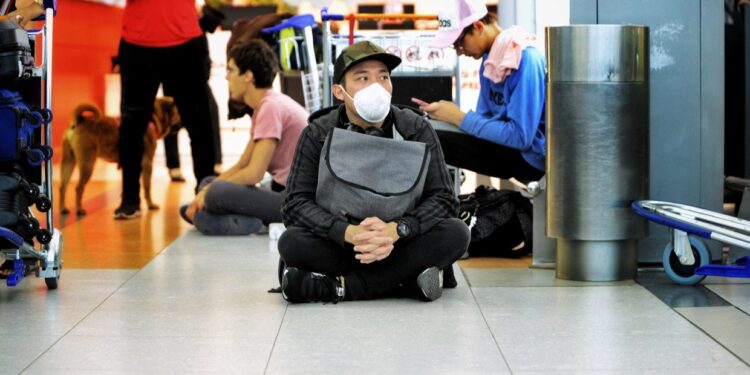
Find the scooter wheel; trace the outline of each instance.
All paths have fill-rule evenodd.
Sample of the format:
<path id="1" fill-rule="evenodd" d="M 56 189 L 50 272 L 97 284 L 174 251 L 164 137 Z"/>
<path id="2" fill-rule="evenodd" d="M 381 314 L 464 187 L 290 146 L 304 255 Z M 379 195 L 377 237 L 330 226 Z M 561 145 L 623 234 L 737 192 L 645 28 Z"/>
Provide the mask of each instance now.
<path id="1" fill-rule="evenodd" d="M 705 245 L 701 240 L 689 235 L 689 241 L 695 260 L 694 265 L 684 265 L 680 262 L 678 256 L 673 252 L 674 247 L 673 243 L 669 242 L 664 249 L 663 258 L 663 264 L 665 272 L 671 280 L 678 284 L 685 285 L 694 285 L 701 282 L 706 276 L 704 275 L 696 275 L 695 270 L 701 266 L 710 264 L 710 254 Z"/>

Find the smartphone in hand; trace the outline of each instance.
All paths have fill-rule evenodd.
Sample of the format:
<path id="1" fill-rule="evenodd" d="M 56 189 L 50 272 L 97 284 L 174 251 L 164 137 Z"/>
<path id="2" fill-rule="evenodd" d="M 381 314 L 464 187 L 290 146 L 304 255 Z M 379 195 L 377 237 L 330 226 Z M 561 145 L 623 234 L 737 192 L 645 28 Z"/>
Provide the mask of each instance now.
<path id="1" fill-rule="evenodd" d="M 428 103 L 420 99 L 412 97 L 411 100 L 414 103 L 420 106 L 421 107 L 429 105 L 431 103 Z"/>

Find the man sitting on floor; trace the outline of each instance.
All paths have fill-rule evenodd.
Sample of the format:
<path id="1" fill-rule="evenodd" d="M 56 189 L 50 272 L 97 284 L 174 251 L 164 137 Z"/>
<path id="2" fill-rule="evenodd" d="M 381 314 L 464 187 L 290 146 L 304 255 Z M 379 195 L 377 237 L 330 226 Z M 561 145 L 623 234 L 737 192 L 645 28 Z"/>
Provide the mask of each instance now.
<path id="1" fill-rule="evenodd" d="M 458 204 L 436 134 L 424 117 L 411 110 L 390 105 L 392 89 L 390 73 L 402 60 L 366 40 L 346 48 L 335 62 L 332 91 L 343 105 L 322 110 L 312 116 L 299 141 L 288 181 L 286 198 L 282 207 L 282 217 L 287 228 L 279 240 L 279 252 L 287 267 L 282 274 L 282 296 L 290 302 L 357 300 L 378 298 L 404 291 L 423 300 L 431 301 L 441 297 L 440 270 L 451 266 L 467 249 L 470 230 L 456 217 Z"/>
<path id="2" fill-rule="evenodd" d="M 272 49 L 263 40 L 255 39 L 233 48 L 229 53 L 226 76 L 232 98 L 243 102 L 253 110 L 251 136 L 239 160 L 230 168 L 217 177 L 207 177 L 201 183 L 198 193 L 191 203 L 182 207 L 180 211 L 184 219 L 193 224 L 202 233 L 209 235 L 246 235 L 257 232 L 263 225 L 281 221 L 280 209 L 295 147 L 302 131 L 306 124 L 308 114 L 304 108 L 287 95 L 274 91 L 272 85 L 277 73 L 278 61 Z M 256 187 L 267 171 L 273 177 L 270 189 Z"/>

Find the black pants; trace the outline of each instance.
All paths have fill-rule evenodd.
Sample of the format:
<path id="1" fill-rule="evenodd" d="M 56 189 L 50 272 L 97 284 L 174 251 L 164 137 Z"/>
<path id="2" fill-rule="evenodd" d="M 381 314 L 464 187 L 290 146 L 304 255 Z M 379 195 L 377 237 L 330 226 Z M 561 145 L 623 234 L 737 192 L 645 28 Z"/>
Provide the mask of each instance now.
<path id="1" fill-rule="evenodd" d="M 486 175 L 506 179 L 513 177 L 520 181 L 525 182 L 539 180 L 545 172 L 537 169 L 526 162 L 518 150 L 481 139 L 465 133 L 436 130 L 447 164 L 463 169 L 469 170 Z"/>
<path id="2" fill-rule="evenodd" d="M 178 140 L 178 133 L 183 128 L 181 124 L 178 126 L 172 127 L 169 132 L 164 138 L 164 142 L 166 161 L 166 165 L 168 169 L 180 168 L 180 164 Z M 209 102 L 209 106 L 211 123 L 214 136 L 215 160 L 216 164 L 221 164 L 222 160 L 221 138 L 218 106 L 210 86 L 207 86 Z M 173 96 L 173 93 L 165 92 L 165 96 Z"/>
<path id="3" fill-rule="evenodd" d="M 345 276 L 346 298 L 350 300 L 372 299 L 384 296 L 401 284 L 415 278 L 425 269 L 434 266 L 444 269 L 452 264 L 464 253 L 468 246 L 470 234 L 468 227 L 459 218 L 446 219 L 434 226 L 431 230 L 405 242 L 397 241 L 391 254 L 383 260 L 368 264 L 361 264 L 355 257 L 353 246 L 349 244 L 343 247 L 329 239 L 320 237 L 301 227 L 289 227 L 279 239 L 278 246 L 281 257 L 287 266 L 322 273 L 333 277 Z"/>
<path id="4" fill-rule="evenodd" d="M 122 187 L 123 191 L 122 204 L 139 204 L 141 162 L 144 150 L 143 138 L 153 111 L 153 104 L 159 85 L 163 83 L 166 89 L 172 93 L 181 116 L 182 124 L 188 131 L 190 137 L 194 172 L 197 181 L 214 174 L 215 150 L 210 118 L 208 93 L 206 89 L 208 49 L 205 36 L 199 36 L 181 45 L 170 47 L 142 47 L 121 40 L 119 48 L 122 88 L 121 114 L 122 118 L 119 141 L 119 155 L 123 176 Z"/>

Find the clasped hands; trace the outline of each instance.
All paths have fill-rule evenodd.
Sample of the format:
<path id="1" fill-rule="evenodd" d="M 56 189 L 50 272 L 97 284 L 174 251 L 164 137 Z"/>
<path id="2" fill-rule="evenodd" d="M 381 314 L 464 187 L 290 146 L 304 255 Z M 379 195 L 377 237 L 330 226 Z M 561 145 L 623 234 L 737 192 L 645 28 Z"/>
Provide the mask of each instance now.
<path id="1" fill-rule="evenodd" d="M 369 264 L 387 258 L 393 250 L 395 241 L 399 239 L 396 229 L 397 225 L 394 221 L 387 223 L 376 217 L 369 217 L 364 220 L 358 225 L 348 225 L 345 232 L 345 241 L 354 245 L 355 258 L 364 264 Z"/>

